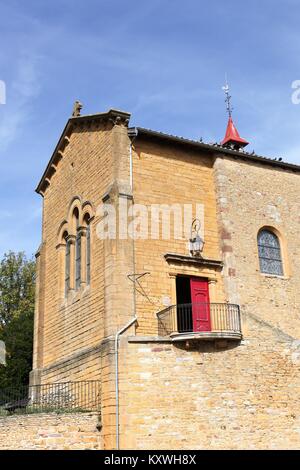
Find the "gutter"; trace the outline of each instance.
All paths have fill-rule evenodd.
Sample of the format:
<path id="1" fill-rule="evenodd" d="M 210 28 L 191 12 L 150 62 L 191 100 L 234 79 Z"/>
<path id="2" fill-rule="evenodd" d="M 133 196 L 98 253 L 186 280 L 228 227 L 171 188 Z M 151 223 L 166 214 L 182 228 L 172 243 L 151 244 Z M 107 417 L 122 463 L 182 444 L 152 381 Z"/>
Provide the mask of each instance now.
<path id="1" fill-rule="evenodd" d="M 120 447 L 119 424 L 119 366 L 118 362 L 119 356 L 119 339 L 120 335 L 126 331 L 132 325 L 137 322 L 136 311 L 136 300 L 135 283 L 134 285 L 133 299 L 134 305 L 134 317 L 121 329 L 116 333 L 115 338 L 115 385 L 116 407 L 116 448 L 118 451 Z M 132 153 L 133 143 L 136 138 L 138 134 L 137 128 L 133 128 L 128 131 L 128 135 L 130 139 L 129 159 L 130 167 L 130 187 L 133 194 L 133 160 Z M 135 250 L 134 239 L 132 240 L 133 246 L 133 254 L 132 252 L 133 260 L 133 269 L 135 273 Z"/>
<path id="2" fill-rule="evenodd" d="M 130 185 L 132 196 L 132 200 L 134 204 L 133 191 L 133 157 L 132 152 L 133 148 L 133 144 L 138 135 L 138 129 L 136 127 L 128 129 L 128 136 L 130 139 L 129 159 L 130 169 Z M 133 274 L 137 273 L 136 272 L 136 264 L 135 243 L 135 239 L 133 236 L 132 241 L 132 256 L 133 270 Z M 136 317 L 136 284 L 134 279 L 133 292 L 134 316 L 135 315 Z"/>
<path id="3" fill-rule="evenodd" d="M 115 334 L 115 385 L 116 407 L 116 450 L 119 450 L 119 444 L 120 446 L 119 439 L 119 366 L 118 362 L 119 352 L 119 339 L 120 335 L 126 331 L 132 325 L 137 322 L 137 318 L 135 315 L 128 323 Z"/>
<path id="4" fill-rule="evenodd" d="M 129 156 L 130 158 L 130 185 L 132 192 L 133 190 L 133 162 L 132 153 L 133 143 L 136 138 L 137 138 L 138 134 L 138 129 L 135 127 L 133 128 L 128 129 L 128 135 L 131 141 L 130 144 Z"/>

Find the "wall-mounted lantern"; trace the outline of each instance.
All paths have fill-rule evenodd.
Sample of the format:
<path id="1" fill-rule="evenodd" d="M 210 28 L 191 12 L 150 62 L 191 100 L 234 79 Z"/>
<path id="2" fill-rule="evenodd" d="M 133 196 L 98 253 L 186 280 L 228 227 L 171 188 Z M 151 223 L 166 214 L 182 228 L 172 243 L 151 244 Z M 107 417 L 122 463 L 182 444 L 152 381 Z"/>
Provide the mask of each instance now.
<path id="1" fill-rule="evenodd" d="M 201 226 L 199 219 L 194 219 L 191 225 L 191 236 L 189 242 L 189 247 L 190 255 L 193 256 L 201 256 L 201 252 L 203 251 L 205 241 L 200 237 L 199 233 Z"/>

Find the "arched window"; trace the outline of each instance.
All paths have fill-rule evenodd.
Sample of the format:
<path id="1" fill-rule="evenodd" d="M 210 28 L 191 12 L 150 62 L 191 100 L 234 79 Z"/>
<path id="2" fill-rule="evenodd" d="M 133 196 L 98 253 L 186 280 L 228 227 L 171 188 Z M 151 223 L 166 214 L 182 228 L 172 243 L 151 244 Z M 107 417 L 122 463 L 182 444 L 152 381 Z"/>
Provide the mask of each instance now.
<path id="1" fill-rule="evenodd" d="M 75 287 L 77 291 L 80 288 L 81 280 L 81 234 L 79 228 L 79 212 L 77 208 L 74 210 L 75 224 L 76 231 L 75 252 Z"/>
<path id="2" fill-rule="evenodd" d="M 66 297 L 70 288 L 70 242 L 68 238 L 68 234 L 66 231 L 63 236 L 63 238 L 65 242 L 65 286 L 65 295 Z"/>
<path id="3" fill-rule="evenodd" d="M 86 282 L 88 286 L 90 283 L 90 271 L 91 251 L 91 240 L 90 221 L 90 215 L 86 214 L 84 218 L 84 220 L 86 227 Z"/>
<path id="4" fill-rule="evenodd" d="M 260 265 L 260 269 L 262 273 L 277 275 L 283 275 L 283 270 L 281 253 L 280 244 L 279 240 L 276 234 L 270 230 L 266 229 L 262 229 L 258 234 L 258 248 Z"/>
<path id="5" fill-rule="evenodd" d="M 86 285 L 90 285 L 91 275 L 91 221 L 93 217 L 93 210 L 89 201 L 82 204 L 80 198 L 75 198 L 69 206 L 67 218 L 61 223 L 57 234 L 58 238 L 57 250 L 60 269 L 59 286 L 61 297 L 68 300 L 70 292 L 76 291 L 80 293 Z M 70 299 L 74 298 L 71 295 Z"/>

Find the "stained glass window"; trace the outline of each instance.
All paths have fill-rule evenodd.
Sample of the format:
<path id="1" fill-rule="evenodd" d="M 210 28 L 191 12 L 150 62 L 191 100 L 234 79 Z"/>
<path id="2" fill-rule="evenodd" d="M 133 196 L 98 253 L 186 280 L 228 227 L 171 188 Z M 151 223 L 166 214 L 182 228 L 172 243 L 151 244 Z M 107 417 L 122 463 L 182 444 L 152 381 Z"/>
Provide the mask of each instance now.
<path id="1" fill-rule="evenodd" d="M 279 240 L 275 233 L 269 230 L 264 229 L 259 232 L 258 237 L 258 249 L 259 253 L 260 269 L 262 273 L 277 275 L 283 275 L 283 271 L 281 253 Z"/>

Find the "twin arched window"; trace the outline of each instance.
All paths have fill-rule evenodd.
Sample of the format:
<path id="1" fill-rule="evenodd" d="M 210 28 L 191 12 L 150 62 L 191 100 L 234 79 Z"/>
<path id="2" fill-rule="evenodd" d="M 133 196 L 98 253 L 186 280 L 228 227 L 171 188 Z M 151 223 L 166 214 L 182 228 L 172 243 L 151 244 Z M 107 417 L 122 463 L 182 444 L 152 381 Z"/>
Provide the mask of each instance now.
<path id="1" fill-rule="evenodd" d="M 278 236 L 272 231 L 268 229 L 261 229 L 258 234 L 258 248 L 260 267 L 260 271 L 263 273 L 282 276 L 283 274 L 283 268 L 280 243 Z"/>
<path id="2" fill-rule="evenodd" d="M 84 286 L 90 284 L 91 274 L 90 275 L 91 263 L 91 242 L 90 225 L 91 217 L 89 212 L 81 210 L 80 207 L 75 207 L 71 213 L 68 222 L 66 221 L 63 226 L 65 229 L 62 236 L 62 242 L 60 246 L 64 249 L 64 254 L 61 265 L 61 268 L 64 272 L 64 296 L 67 296 L 70 290 L 79 290 Z"/>

